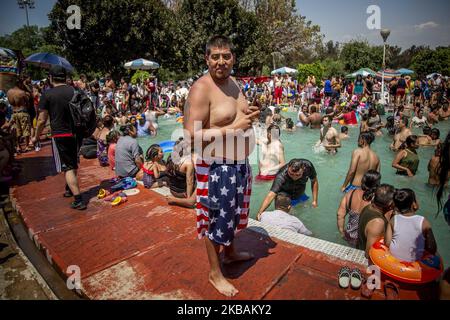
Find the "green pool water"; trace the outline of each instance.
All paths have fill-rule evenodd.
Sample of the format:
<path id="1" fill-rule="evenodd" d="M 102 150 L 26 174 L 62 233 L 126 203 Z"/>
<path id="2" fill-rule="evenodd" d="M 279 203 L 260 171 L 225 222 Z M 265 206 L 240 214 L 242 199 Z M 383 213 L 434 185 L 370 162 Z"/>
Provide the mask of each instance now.
<path id="1" fill-rule="evenodd" d="M 305 204 L 294 208 L 294 214 L 314 233 L 314 237 L 345 245 L 348 245 L 340 236 L 336 224 L 336 214 L 342 195 L 340 188 L 345 178 L 350 162 L 351 153 L 357 146 L 357 137 L 359 133 L 359 128 L 349 128 L 350 139 L 343 141 L 342 147 L 336 155 L 331 155 L 313 152 L 313 146 L 319 138 L 319 131 L 306 128 L 298 128 L 294 133 L 282 132 L 281 139 L 284 145 L 286 161 L 295 158 L 304 158 L 310 160 L 314 165 L 318 174 L 319 184 L 319 193 L 318 208 L 311 208 L 311 200 Z M 382 137 L 377 137 L 372 146 L 379 156 L 382 162 L 381 166 L 382 182 L 391 184 L 398 188 L 406 187 L 411 188 L 415 191 L 420 205 L 419 213 L 427 218 L 431 222 L 439 251 L 443 258 L 446 267 L 450 266 L 450 230 L 442 215 L 436 216 L 437 207 L 434 190 L 426 184 L 428 177 L 427 165 L 434 152 L 434 147 L 425 147 L 418 150 L 420 162 L 417 174 L 411 178 L 396 175 L 391 163 L 395 155 L 388 147 L 392 140 L 386 133 Z M 160 129 L 157 137 L 138 138 L 139 143 L 145 152 L 151 144 L 167 140 L 174 139 L 182 134 L 182 125 L 178 123 L 173 119 L 159 119 Z M 253 181 L 250 209 L 250 216 L 254 218 L 264 198 L 270 189 L 272 182 L 265 182 Z M 450 128 L 450 121 L 438 123 L 441 134 L 443 140 Z M 250 157 L 254 177 L 257 173 L 257 150 Z M 311 188 L 309 182 L 305 192 L 311 197 Z M 283 113 L 295 120 L 297 114 L 291 113 Z M 421 133 L 419 129 L 413 129 L 413 133 Z M 269 209 L 273 210 L 273 204 Z M 338 130 L 339 125 L 335 125 Z"/>

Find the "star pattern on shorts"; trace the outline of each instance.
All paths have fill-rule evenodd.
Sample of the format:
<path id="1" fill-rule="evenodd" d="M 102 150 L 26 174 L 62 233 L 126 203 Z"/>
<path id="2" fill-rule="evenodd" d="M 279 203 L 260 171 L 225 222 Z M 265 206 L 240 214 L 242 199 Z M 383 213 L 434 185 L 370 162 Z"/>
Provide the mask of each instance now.
<path id="1" fill-rule="evenodd" d="M 218 182 L 220 177 L 221 176 L 218 176 L 215 172 L 214 175 L 211 176 L 212 180 L 211 182 Z"/>
<path id="2" fill-rule="evenodd" d="M 228 194 L 229 189 L 227 189 L 224 185 L 223 188 L 220 189 L 221 193 L 221 195 L 223 195 L 227 196 Z"/>

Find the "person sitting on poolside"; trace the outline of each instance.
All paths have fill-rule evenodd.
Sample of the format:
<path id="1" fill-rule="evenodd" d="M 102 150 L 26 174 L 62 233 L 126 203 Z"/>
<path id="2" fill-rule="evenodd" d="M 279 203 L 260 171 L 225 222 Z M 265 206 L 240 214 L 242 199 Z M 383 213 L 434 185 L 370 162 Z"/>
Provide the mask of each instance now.
<path id="1" fill-rule="evenodd" d="M 273 180 L 281 167 L 285 165 L 284 149 L 283 145 L 279 139 L 281 131 L 277 125 L 271 124 L 267 129 L 267 140 L 263 141 L 257 141 L 257 143 L 261 145 L 261 157 L 259 161 L 259 175 L 255 178 L 263 180 Z"/>
<path id="2" fill-rule="evenodd" d="M 168 184 L 168 178 L 166 174 L 166 165 L 163 160 L 164 154 L 161 147 L 157 144 L 152 144 L 148 149 L 146 153 L 146 160 L 142 166 L 142 180 L 146 188 L 155 188 L 169 185 Z"/>
<path id="3" fill-rule="evenodd" d="M 350 138 L 348 134 L 349 130 L 347 126 L 342 126 L 340 131 L 341 131 L 339 135 L 339 139 L 342 140 L 346 140 Z"/>
<path id="4" fill-rule="evenodd" d="M 374 170 L 369 170 L 363 176 L 360 189 L 356 189 L 344 195 L 337 212 L 337 223 L 338 229 L 341 235 L 348 243 L 354 247 L 358 244 L 358 231 L 359 219 L 361 211 L 372 201 L 375 191 L 380 185 L 381 176 L 380 173 Z M 346 225 L 345 223 L 345 218 L 348 214 L 348 220 Z"/>
<path id="5" fill-rule="evenodd" d="M 128 124 L 121 127 L 120 130 L 122 132 L 123 136 L 120 137 L 117 143 L 115 151 L 115 168 L 116 176 L 121 177 L 134 177 L 138 174 L 139 170 L 143 163 L 142 150 L 139 145 L 136 139 L 137 133 L 135 126 Z"/>
<path id="6" fill-rule="evenodd" d="M 303 159 L 293 159 L 286 165 L 280 169 L 272 185 L 271 189 L 263 201 L 257 215 L 259 221 L 261 213 L 267 209 L 275 198 L 278 193 L 286 193 L 291 199 L 291 205 L 295 206 L 308 200 L 309 198 L 305 193 L 306 184 L 309 178 L 311 181 L 311 185 L 313 197 L 312 206 L 315 209 L 318 205 L 318 191 L 319 185 L 316 172 L 314 166 L 309 160 Z"/>
<path id="7" fill-rule="evenodd" d="M 311 231 L 307 229 L 300 219 L 294 216 L 290 213 L 292 208 L 291 199 L 285 194 L 281 193 L 276 196 L 275 201 L 275 211 L 267 211 L 263 212 L 260 216 L 260 221 L 263 223 L 279 227 L 283 229 L 310 236 L 313 235 Z"/>
<path id="8" fill-rule="evenodd" d="M 392 185 L 386 184 L 381 184 L 376 190 L 372 202 L 363 209 L 360 214 L 358 229 L 358 243 L 357 248 L 365 251 L 365 256 L 369 259 L 369 251 L 373 244 L 381 238 L 385 236 L 386 229 L 390 218 L 389 216 L 394 206 L 393 199 L 395 189 Z M 368 264 L 372 264 L 370 260 Z"/>
<path id="9" fill-rule="evenodd" d="M 421 260 L 425 252 L 435 255 L 437 251 L 437 245 L 432 230 L 430 222 L 422 216 L 415 214 L 419 207 L 414 191 L 410 189 L 406 188 L 395 191 L 393 199 L 397 214 L 392 217 L 388 224 L 385 237 L 385 244 L 389 247 L 391 254 L 402 261 L 411 262 Z"/>
<path id="10" fill-rule="evenodd" d="M 169 188 L 172 196 L 167 196 L 168 205 L 177 205 L 190 208 L 194 208 L 196 201 L 195 175 L 194 166 L 188 152 L 185 152 L 190 145 L 181 138 L 174 144 L 173 151 L 167 160 L 167 172 Z"/>
<path id="11" fill-rule="evenodd" d="M 380 172 L 380 160 L 376 153 L 370 148 L 371 144 L 375 138 L 374 134 L 370 132 L 364 132 L 359 135 L 358 142 L 358 149 L 353 150 L 350 166 L 346 176 L 346 178 L 341 188 L 341 191 L 346 193 L 352 190 L 357 189 L 361 187 L 361 182 L 364 174 L 370 170 L 374 170 Z"/>

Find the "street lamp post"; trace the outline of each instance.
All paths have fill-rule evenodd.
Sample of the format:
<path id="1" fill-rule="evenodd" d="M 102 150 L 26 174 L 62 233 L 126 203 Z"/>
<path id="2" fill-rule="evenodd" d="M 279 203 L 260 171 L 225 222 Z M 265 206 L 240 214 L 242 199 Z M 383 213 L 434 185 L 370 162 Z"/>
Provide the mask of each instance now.
<path id="1" fill-rule="evenodd" d="M 35 8 L 34 3 L 35 5 L 35 1 L 33 0 L 17 0 L 17 2 L 19 6 L 20 9 L 25 9 L 27 21 L 27 27 L 29 27 L 29 22 L 28 9 L 33 9 Z"/>
<path id="2" fill-rule="evenodd" d="M 386 46 L 387 37 L 388 38 L 389 36 L 391 31 L 388 29 L 382 29 L 380 33 L 383 39 L 384 44 L 383 47 L 383 55 L 382 74 L 382 81 L 381 94 L 381 98 L 382 104 L 385 104 L 384 89 L 384 83 L 385 65 Z"/>

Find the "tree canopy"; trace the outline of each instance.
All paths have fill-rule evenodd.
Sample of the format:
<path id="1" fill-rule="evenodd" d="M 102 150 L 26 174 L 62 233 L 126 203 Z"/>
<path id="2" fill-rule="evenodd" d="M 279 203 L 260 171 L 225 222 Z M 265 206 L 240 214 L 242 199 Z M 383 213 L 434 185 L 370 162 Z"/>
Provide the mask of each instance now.
<path id="1" fill-rule="evenodd" d="M 271 70 L 284 66 L 321 66 L 321 74 L 326 77 L 353 72 L 365 66 L 377 71 L 382 68 L 383 46 L 371 46 L 367 41 L 353 40 L 347 43 L 324 41 L 319 27 L 300 14 L 302 8 L 296 8 L 294 0 L 100 0 L 94 1 L 72 0 L 58 0 L 49 14 L 50 26 L 45 28 L 34 26 L 20 28 L 11 34 L 0 37 L 0 46 L 21 50 L 25 56 L 38 52 L 49 52 L 62 55 L 70 61 L 78 73 L 97 74 L 109 72 L 115 77 L 128 72 L 122 67 L 125 62 L 139 58 L 154 60 L 161 65 L 157 76 L 166 79 L 180 79 L 201 74 L 206 67 L 204 55 L 207 39 L 216 34 L 222 34 L 230 37 L 234 44 L 236 57 L 235 71 L 236 75 L 254 75 L 269 74 Z M 413 46 L 403 51 L 399 46 L 386 46 L 386 66 L 393 69 L 411 68 L 421 75 L 436 72 L 449 75 L 449 46 L 433 49 L 422 46 Z M 82 10 L 81 29 L 68 29 L 66 23 L 69 16 L 65 9 L 71 5 L 79 5 Z"/>

